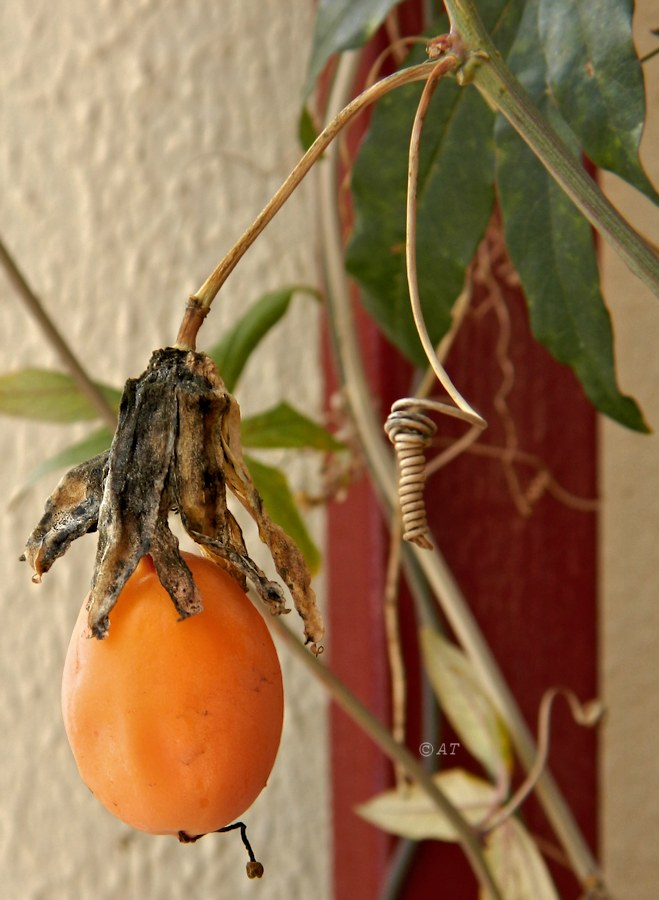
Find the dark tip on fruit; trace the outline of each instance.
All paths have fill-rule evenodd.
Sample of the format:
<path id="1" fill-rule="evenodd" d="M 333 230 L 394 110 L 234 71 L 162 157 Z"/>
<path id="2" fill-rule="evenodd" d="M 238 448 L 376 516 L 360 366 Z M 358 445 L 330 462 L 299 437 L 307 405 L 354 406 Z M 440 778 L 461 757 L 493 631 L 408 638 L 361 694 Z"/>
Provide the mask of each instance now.
<path id="1" fill-rule="evenodd" d="M 247 875 L 250 879 L 259 878 L 263 877 L 264 870 L 263 866 L 259 861 L 253 860 L 255 861 L 249 861 L 246 865 L 246 869 Z"/>

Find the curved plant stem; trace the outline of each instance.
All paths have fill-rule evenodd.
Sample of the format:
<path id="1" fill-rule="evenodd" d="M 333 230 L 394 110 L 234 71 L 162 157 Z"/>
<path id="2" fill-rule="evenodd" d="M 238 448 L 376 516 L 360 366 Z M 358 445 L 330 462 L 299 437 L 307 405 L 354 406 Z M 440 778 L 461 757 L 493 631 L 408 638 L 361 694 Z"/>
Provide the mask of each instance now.
<path id="1" fill-rule="evenodd" d="M 0 261 L 17 293 L 44 333 L 48 342 L 56 351 L 78 387 L 93 406 L 104 423 L 113 431 L 116 429 L 117 415 L 101 391 L 87 373 L 72 350 L 51 319 L 2 240 L 0 238 Z"/>
<path id="2" fill-rule="evenodd" d="M 357 429 L 376 491 L 388 515 L 397 507 L 397 483 L 392 454 L 383 437 L 381 425 L 377 418 L 363 368 L 352 315 L 351 296 L 344 268 L 340 226 L 335 201 L 337 185 L 336 162 L 330 153 L 329 165 L 323 166 L 319 182 L 321 227 L 333 342 L 341 383 Z M 520 760 L 527 771 L 531 769 L 536 759 L 535 743 L 514 697 L 504 679 L 497 663 L 449 569 L 438 551 L 431 553 L 408 545 L 404 555 L 412 555 L 439 601 L 454 633 L 473 663 L 505 722 Z M 584 883 L 603 883 L 598 866 L 565 800 L 549 772 L 545 770 L 536 785 L 536 793 L 579 878 Z M 346 54 L 340 65 L 330 103 L 329 116 L 338 108 L 353 82 L 355 58 Z"/>
<path id="3" fill-rule="evenodd" d="M 452 54 L 438 61 L 428 62 L 401 70 L 375 83 L 339 111 L 317 138 L 249 228 L 243 234 L 197 291 L 191 295 L 175 344 L 180 349 L 194 349 L 197 332 L 218 292 L 241 258 L 284 204 L 328 147 L 347 124 L 364 109 L 395 88 L 412 82 L 424 80 L 439 67 L 443 75 L 459 67 L 460 59 Z"/>
<path id="4" fill-rule="evenodd" d="M 471 75 L 473 83 L 487 101 L 506 118 L 597 231 L 608 241 L 630 268 L 655 294 L 659 297 L 659 259 L 652 249 L 615 209 L 537 108 L 522 86 L 505 64 L 485 28 L 473 0 L 447 0 L 446 5 L 450 20 L 452 33 L 458 35 L 466 53 L 475 57 Z"/>
<path id="5" fill-rule="evenodd" d="M 482 848 L 475 832 L 459 811 L 434 782 L 430 774 L 423 768 L 406 747 L 395 740 L 390 732 L 334 673 L 319 661 L 299 640 L 278 617 L 274 617 L 268 622 L 288 648 L 313 674 L 327 689 L 334 700 L 397 766 L 401 768 L 409 778 L 421 787 L 449 822 L 458 836 L 475 873 L 492 900 L 504 900 L 493 879 L 484 858 Z"/>

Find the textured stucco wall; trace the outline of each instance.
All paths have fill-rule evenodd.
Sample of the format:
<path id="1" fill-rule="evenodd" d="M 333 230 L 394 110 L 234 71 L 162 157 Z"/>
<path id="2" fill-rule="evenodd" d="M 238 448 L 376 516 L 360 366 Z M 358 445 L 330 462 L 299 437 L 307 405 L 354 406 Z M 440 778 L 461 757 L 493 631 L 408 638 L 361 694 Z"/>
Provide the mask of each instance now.
<path id="1" fill-rule="evenodd" d="M 65 334 L 97 378 L 118 384 L 142 371 L 153 348 L 173 341 L 187 295 L 198 286 L 271 195 L 300 155 L 295 136 L 312 20 L 312 5 L 306 0 L 225 0 L 221 2 L 154 0 L 58 0 L 45 4 L 19 0 L 0 5 L 0 231 Z M 326 777 L 325 696 L 282 652 L 288 703 L 282 750 L 269 786 L 248 817 L 252 843 L 267 869 L 263 882 L 247 882 L 239 836 L 210 837 L 193 846 L 135 833 L 108 815 L 80 783 L 63 731 L 59 709 L 59 678 L 70 630 L 89 582 L 95 538 L 82 539 L 36 588 L 17 558 L 54 479 L 43 480 L 17 507 L 8 510 L 8 500 L 34 465 L 84 432 L 2 419 L 0 423 L 1 573 L 0 684 L 0 894 L 27 900 L 138 900 L 221 897 L 329 897 L 328 807 Z M 312 193 L 306 186 L 267 231 L 228 282 L 201 333 L 200 349 L 217 339 L 228 322 L 265 290 L 315 280 Z M 316 309 L 301 297 L 245 377 L 239 397 L 244 411 L 254 412 L 286 396 L 311 414 L 320 407 Z M 31 365 L 59 365 L 0 273 L 0 371 Z M 312 479 L 312 464 L 303 460 L 291 473 L 298 486 Z M 312 522 L 319 539 L 323 521 Z"/>
<path id="2" fill-rule="evenodd" d="M 659 824 L 659 460 L 659 302 L 628 270 L 612 251 L 603 248 L 605 288 L 616 329 L 616 346 L 623 388 L 638 398 L 654 433 L 651 437 L 632 434 L 609 422 L 603 422 L 602 492 L 604 497 L 602 527 L 601 558 L 603 585 L 601 608 L 601 669 L 603 696 L 608 712 L 602 739 L 602 830 L 604 861 L 614 895 L 622 900 L 655 900 L 659 883 L 659 858 L 656 847 Z M 627 218 L 656 246 L 659 233 L 659 210 L 611 176 L 604 179 L 605 190 Z M 644 65 L 648 98 L 648 122 L 642 145 L 642 159 L 655 185 L 659 184 L 659 56 Z M 656 27 L 656 6 L 649 0 L 638 3 L 634 31 L 641 56 L 657 45 L 649 30 Z"/>

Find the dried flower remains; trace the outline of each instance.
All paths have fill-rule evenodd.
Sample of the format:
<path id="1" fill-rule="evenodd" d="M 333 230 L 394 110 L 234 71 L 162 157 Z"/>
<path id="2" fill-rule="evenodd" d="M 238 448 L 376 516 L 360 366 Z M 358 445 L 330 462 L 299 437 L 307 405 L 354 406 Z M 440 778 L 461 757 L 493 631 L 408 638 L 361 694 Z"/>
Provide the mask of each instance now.
<path id="1" fill-rule="evenodd" d="M 316 650 L 324 629 L 306 565 L 297 545 L 269 518 L 243 459 L 240 437 L 240 411 L 236 399 L 227 391 L 212 360 L 204 354 L 172 347 L 155 351 L 143 376 L 126 382 L 120 408 L 118 426 L 110 449 L 66 473 L 45 505 L 44 515 L 27 541 L 24 557 L 34 569 L 37 582 L 78 536 L 98 530 L 98 548 L 88 604 L 90 633 L 103 639 L 109 628 L 109 614 L 126 582 L 145 553 L 151 555 L 158 575 L 182 619 L 201 611 L 201 599 L 168 521 L 169 513 L 177 512 L 185 529 L 203 553 L 228 570 L 245 587 L 248 580 L 274 614 L 287 612 L 282 586 L 269 580 L 248 554 L 241 530 L 227 503 L 227 487 L 256 521 L 261 539 L 270 549 L 276 570 L 289 589 L 296 608 L 303 620 L 306 641 Z"/>

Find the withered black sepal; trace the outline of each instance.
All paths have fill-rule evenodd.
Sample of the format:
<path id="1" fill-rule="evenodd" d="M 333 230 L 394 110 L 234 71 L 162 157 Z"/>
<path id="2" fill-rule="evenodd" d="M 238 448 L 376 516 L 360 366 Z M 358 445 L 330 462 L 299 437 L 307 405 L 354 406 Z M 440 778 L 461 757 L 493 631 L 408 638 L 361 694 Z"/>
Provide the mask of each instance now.
<path id="1" fill-rule="evenodd" d="M 322 637 L 323 627 L 306 567 L 297 546 L 268 516 L 242 458 L 239 405 L 223 385 L 213 361 L 204 354 L 167 347 L 154 353 L 143 376 L 127 381 L 121 403 L 118 426 L 109 453 L 69 472 L 48 501 L 44 516 L 27 542 L 25 555 L 39 577 L 78 535 L 97 529 L 99 538 L 88 608 L 90 629 L 96 637 L 104 637 L 109 627 L 109 614 L 126 582 L 145 553 L 151 555 L 159 578 L 183 618 L 201 610 L 201 601 L 190 572 L 180 554 L 177 539 L 169 529 L 168 517 L 171 510 L 178 511 L 185 529 L 205 553 L 227 569 L 244 585 L 248 578 L 274 613 L 287 612 L 281 587 L 268 579 L 248 555 L 240 526 L 227 507 L 227 486 L 257 522 L 261 538 L 269 546 L 276 568 L 290 590 L 304 624 L 307 641 L 315 643 Z"/>
<path id="2" fill-rule="evenodd" d="M 56 559 L 63 555 L 75 539 L 97 529 L 98 515 L 102 497 L 109 451 L 105 451 L 70 470 L 60 481 L 53 493 L 46 502 L 44 514 L 28 540 L 21 560 L 27 560 L 34 570 L 33 580 L 39 583 L 43 574 L 49 570 Z"/>
<path id="3" fill-rule="evenodd" d="M 167 517 L 172 503 L 168 495 L 170 470 L 172 466 L 177 412 L 176 363 L 180 350 L 173 359 L 162 350 L 152 356 L 146 372 L 139 378 L 127 380 L 123 393 L 117 429 L 110 449 L 106 479 L 98 520 L 99 539 L 89 602 L 89 623 L 94 636 L 104 637 L 109 625 L 108 615 L 126 582 L 143 556 L 149 552 L 161 581 L 172 597 L 178 612 L 183 618 L 201 610 L 201 601 L 189 570 L 180 556 L 177 540 L 168 528 Z"/>

